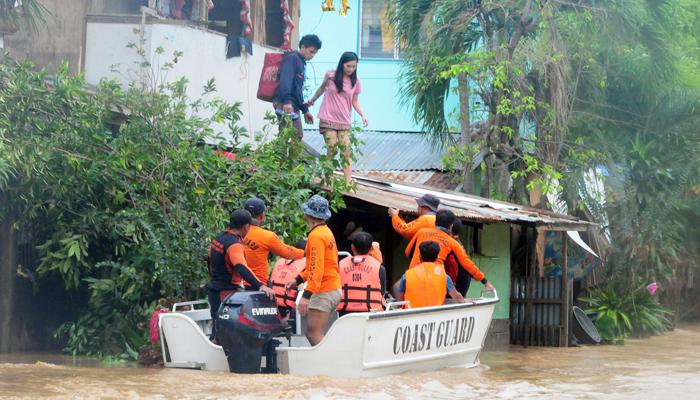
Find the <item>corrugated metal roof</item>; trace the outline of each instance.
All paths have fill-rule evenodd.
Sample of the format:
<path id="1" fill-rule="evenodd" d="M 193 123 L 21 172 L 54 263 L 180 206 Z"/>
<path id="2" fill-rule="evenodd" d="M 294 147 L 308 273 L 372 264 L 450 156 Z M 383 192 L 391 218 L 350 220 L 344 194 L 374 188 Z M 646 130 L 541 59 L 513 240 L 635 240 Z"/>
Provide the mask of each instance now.
<path id="1" fill-rule="evenodd" d="M 552 230 L 584 230 L 596 224 L 573 217 L 544 210 L 531 208 L 452 191 L 456 186 L 452 183 L 448 174 L 442 171 L 442 159 L 443 151 L 434 149 L 428 142 L 425 134 L 404 132 L 372 131 L 364 131 L 356 134 L 364 143 L 359 147 L 363 155 L 358 155 L 358 160 L 353 166 L 353 177 L 358 189 L 345 195 L 382 206 L 397 208 L 407 213 L 416 213 L 415 199 L 426 193 L 432 193 L 441 199 L 441 207 L 450 209 L 459 217 L 465 220 L 484 223 L 501 222 L 542 226 Z M 325 145 L 323 137 L 315 130 L 305 130 L 304 141 L 310 150 L 318 154 L 325 154 Z"/>
<path id="2" fill-rule="evenodd" d="M 438 190 L 424 186 L 404 184 L 354 175 L 354 180 L 357 184 L 355 192 L 346 192 L 346 196 L 362 200 L 377 205 L 397 208 L 407 213 L 416 213 L 416 206 L 415 199 L 426 193 L 430 193 L 441 199 L 441 208 L 451 209 L 459 218 L 469 221 L 486 223 L 503 222 L 541 226 L 551 230 L 585 230 L 596 225 L 590 222 L 566 215 L 558 214 L 545 210 L 536 209 L 513 204 L 445 190 Z"/>
<path id="3" fill-rule="evenodd" d="M 454 182 L 450 173 L 439 171 L 429 170 L 407 171 L 399 171 L 395 170 L 385 171 L 368 170 L 362 171 L 353 170 L 353 174 L 384 180 L 401 183 L 406 183 L 419 184 L 439 189 L 455 190 L 460 186 L 460 182 Z"/>
<path id="4" fill-rule="evenodd" d="M 353 166 L 354 170 L 394 171 L 435 170 L 443 170 L 442 159 L 445 150 L 438 150 L 432 147 L 427 139 L 427 135 L 423 133 L 407 132 L 373 131 L 361 131 L 354 135 L 363 142 L 359 147 L 361 154 L 356 154 L 358 160 Z M 316 154 L 326 154 L 325 145 L 323 136 L 316 130 L 305 130 L 304 141 Z"/>

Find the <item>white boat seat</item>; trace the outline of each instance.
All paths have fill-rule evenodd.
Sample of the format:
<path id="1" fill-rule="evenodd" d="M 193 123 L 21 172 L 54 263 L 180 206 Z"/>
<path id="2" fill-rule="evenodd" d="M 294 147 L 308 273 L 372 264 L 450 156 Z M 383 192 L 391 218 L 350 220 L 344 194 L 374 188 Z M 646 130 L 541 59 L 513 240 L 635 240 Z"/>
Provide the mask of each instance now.
<path id="1" fill-rule="evenodd" d="M 208 300 L 198 300 L 194 301 L 181 302 L 173 304 L 172 311 L 186 316 L 195 321 L 205 335 L 209 336 L 212 332 L 212 327 L 211 312 Z M 195 308 L 204 306 L 205 304 L 207 308 Z"/>
<path id="2" fill-rule="evenodd" d="M 166 356 L 165 348 L 163 348 L 163 355 L 166 366 L 184 368 L 197 368 L 205 370 L 211 370 L 228 371 L 228 363 L 221 346 L 211 343 L 194 320 L 182 313 L 165 313 L 159 315 L 159 325 L 161 332 L 161 340 L 165 340 L 165 345 L 168 349 L 169 360 Z"/>
<path id="3" fill-rule="evenodd" d="M 205 309 L 199 310 L 183 311 L 179 312 L 179 313 L 187 316 L 196 322 L 204 320 L 210 320 L 211 318 L 210 309 Z"/>

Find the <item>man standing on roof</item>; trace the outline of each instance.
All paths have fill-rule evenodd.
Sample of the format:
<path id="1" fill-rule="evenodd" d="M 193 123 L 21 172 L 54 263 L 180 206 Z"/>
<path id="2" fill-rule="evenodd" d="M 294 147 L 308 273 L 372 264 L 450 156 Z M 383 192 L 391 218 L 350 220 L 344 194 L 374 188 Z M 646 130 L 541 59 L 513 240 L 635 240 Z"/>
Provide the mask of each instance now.
<path id="1" fill-rule="evenodd" d="M 394 286 L 394 295 L 398 301 L 406 300 L 410 302 L 411 308 L 417 308 L 424 307 L 443 305 L 447 294 L 457 302 L 461 303 L 465 301 L 462 295 L 456 290 L 450 277 L 446 274 L 443 266 L 436 263 L 436 259 L 440 250 L 438 243 L 431 241 L 425 241 L 420 244 L 419 248 L 421 263 L 408 270 Z"/>
<path id="2" fill-rule="evenodd" d="M 366 232 L 357 232 L 351 236 L 351 248 L 353 256 L 344 258 L 339 265 L 339 269 L 342 287 L 341 286 L 342 298 L 337 309 L 341 316 L 349 312 L 367 312 L 371 310 L 382 311 L 384 307 L 383 296 L 386 290 L 386 271 L 380 261 L 370 255 L 372 248 L 373 240 L 372 235 Z"/>
<path id="3" fill-rule="evenodd" d="M 394 230 L 406 239 L 410 241 L 418 231 L 423 228 L 435 228 L 435 213 L 437 212 L 440 202 L 439 198 L 431 194 L 427 193 L 420 198 L 416 199 L 416 201 L 418 208 L 419 217 L 407 224 L 399 215 L 398 209 L 394 208 L 389 208 L 388 212 L 391 217 Z"/>
<path id="4" fill-rule="evenodd" d="M 236 291 L 244 280 L 253 288 L 264 292 L 272 299 L 274 299 L 274 292 L 255 278 L 247 265 L 244 254 L 244 246 L 241 241 L 249 230 L 252 218 L 248 211 L 240 209 L 232 213 L 229 223 L 229 229 L 222 232 L 213 239 L 210 246 L 208 268 L 210 276 L 210 282 L 208 286 L 208 298 L 210 305 L 212 320 L 216 321 L 216 316 L 222 301 L 231 293 Z M 215 337 L 215 325 L 211 337 Z"/>
<path id="5" fill-rule="evenodd" d="M 319 195 L 313 195 L 307 202 L 302 204 L 302 208 L 307 224 L 311 230 L 307 238 L 306 253 L 306 268 L 296 279 L 287 283 L 287 289 L 291 289 L 305 281 L 307 282 L 302 298 L 299 303 L 297 308 L 302 317 L 308 314 L 307 323 L 308 323 L 306 336 L 313 347 L 323 339 L 325 330 L 328 325 L 330 314 L 335 311 L 341 299 L 341 282 L 338 267 L 338 251 L 333 233 L 326 224 L 326 220 L 330 218 L 331 214 L 328 201 Z"/>
<path id="6" fill-rule="evenodd" d="M 436 217 L 436 228 L 426 228 L 420 229 L 409 243 L 405 251 L 406 256 L 412 257 L 409 269 L 421 263 L 420 253 L 416 250 L 420 247 L 421 243 L 431 241 L 435 242 L 441 247 L 435 262 L 444 266 L 445 261 L 450 252 L 454 254 L 459 265 L 467 271 L 471 277 L 485 285 L 487 290 L 493 290 L 494 288 L 487 280 L 485 276 L 468 256 L 462 245 L 451 236 L 451 229 L 455 219 L 455 215 L 452 211 L 443 209 L 437 212 Z"/>
<path id="7" fill-rule="evenodd" d="M 321 40 L 315 34 L 309 34 L 303 36 L 300 40 L 299 45 L 299 49 L 286 54 L 279 70 L 279 84 L 273 98 L 273 106 L 280 119 L 282 124 L 282 117 L 287 114 L 292 120 L 293 125 L 297 132 L 298 139 L 302 139 L 303 135 L 303 129 L 300 114 L 303 114 L 304 118 L 307 123 L 312 124 L 314 120 L 303 97 L 303 89 L 305 78 L 305 74 L 306 62 L 312 59 L 320 49 L 322 44 Z M 281 124 L 280 129 L 285 127 Z"/>
<path id="8" fill-rule="evenodd" d="M 282 242 L 274 232 L 265 229 L 261 227 L 265 220 L 265 216 L 266 206 L 263 200 L 256 197 L 251 197 L 245 201 L 244 207 L 252 216 L 252 222 L 249 231 L 242 240 L 245 247 L 245 256 L 248 266 L 258 280 L 267 286 L 269 271 L 268 260 L 270 252 L 280 257 L 287 259 L 299 259 L 304 257 L 304 250 L 289 246 Z"/>

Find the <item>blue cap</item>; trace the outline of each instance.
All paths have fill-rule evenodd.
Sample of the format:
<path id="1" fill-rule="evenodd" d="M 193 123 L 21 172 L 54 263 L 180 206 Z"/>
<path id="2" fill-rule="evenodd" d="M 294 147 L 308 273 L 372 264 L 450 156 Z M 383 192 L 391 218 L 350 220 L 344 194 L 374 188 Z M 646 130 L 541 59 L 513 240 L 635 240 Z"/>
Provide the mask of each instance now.
<path id="1" fill-rule="evenodd" d="M 253 217 L 255 217 L 265 212 L 266 208 L 264 201 L 256 197 L 251 197 L 245 201 L 244 205 L 244 209 L 250 212 Z"/>

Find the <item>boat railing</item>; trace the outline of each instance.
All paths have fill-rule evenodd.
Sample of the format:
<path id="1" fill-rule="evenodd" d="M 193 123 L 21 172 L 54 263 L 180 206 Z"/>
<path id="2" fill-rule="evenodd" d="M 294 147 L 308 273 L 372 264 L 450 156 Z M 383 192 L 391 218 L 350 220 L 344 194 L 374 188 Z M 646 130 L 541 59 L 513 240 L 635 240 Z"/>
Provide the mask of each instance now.
<path id="1" fill-rule="evenodd" d="M 338 256 L 339 260 L 341 258 L 350 257 L 351 255 L 352 254 L 346 251 L 340 251 L 338 252 Z"/>
<path id="2" fill-rule="evenodd" d="M 209 303 L 207 299 L 203 299 L 199 300 L 180 302 L 174 303 L 172 307 L 172 312 L 184 312 L 188 311 L 195 310 L 196 306 L 206 304 L 209 310 Z M 186 306 L 190 310 L 184 310 L 180 311 L 179 309 L 184 309 Z M 197 309 L 200 310 L 202 309 Z"/>
<path id="3" fill-rule="evenodd" d="M 411 306 L 410 301 L 406 300 L 404 301 L 395 301 L 387 303 L 385 310 L 386 311 L 390 311 L 393 309 L 407 308 L 411 308 Z"/>
<path id="4" fill-rule="evenodd" d="M 484 299 L 489 299 L 493 298 L 497 299 L 499 298 L 497 292 L 497 291 L 495 288 L 491 290 L 482 290 L 480 294 L 480 297 Z M 492 294 L 493 295 L 488 297 L 484 295 L 490 293 Z"/>

